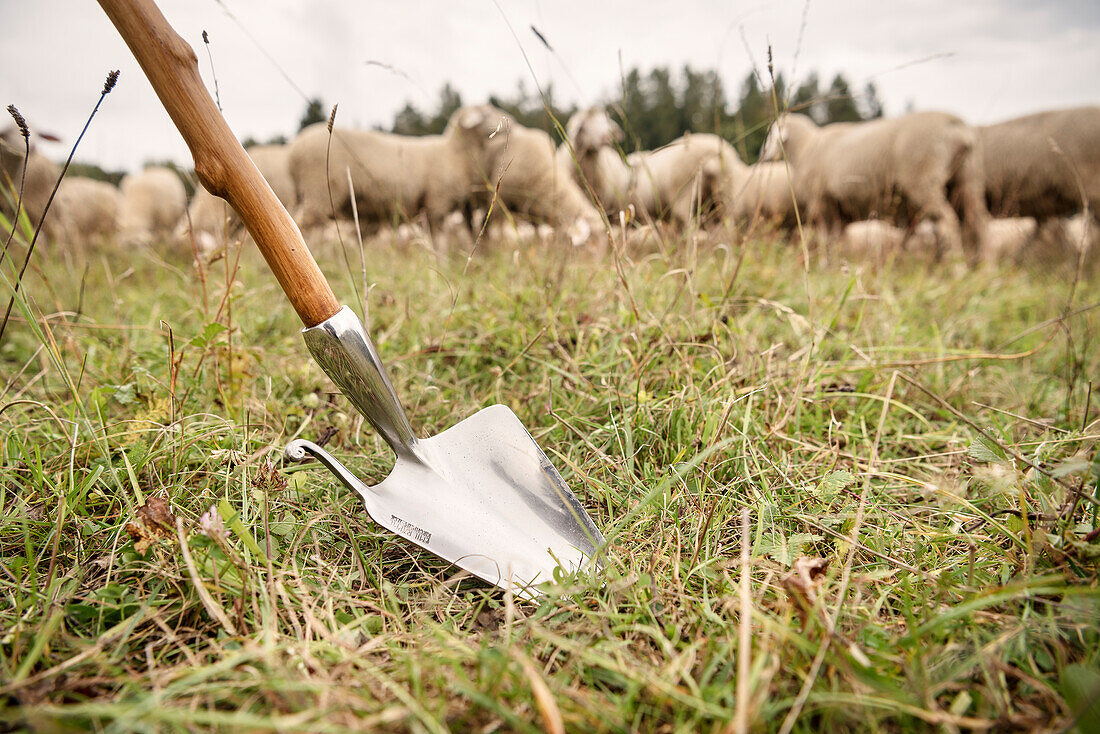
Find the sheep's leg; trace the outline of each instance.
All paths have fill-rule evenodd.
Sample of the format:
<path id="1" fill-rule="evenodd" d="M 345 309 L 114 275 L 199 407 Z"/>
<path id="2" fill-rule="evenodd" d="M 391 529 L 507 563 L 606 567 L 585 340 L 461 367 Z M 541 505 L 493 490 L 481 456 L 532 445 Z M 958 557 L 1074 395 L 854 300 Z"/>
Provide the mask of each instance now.
<path id="1" fill-rule="evenodd" d="M 914 211 L 916 215 L 913 221 L 929 220 L 934 227 L 936 247 L 933 261 L 939 263 L 947 252 L 959 252 L 962 248 L 962 235 L 960 219 L 946 197 L 948 176 L 933 173 L 915 182 L 909 190 L 904 192 L 910 204 L 910 211 Z"/>
<path id="2" fill-rule="evenodd" d="M 956 190 L 954 194 L 957 213 L 961 220 L 963 250 L 971 266 L 977 265 L 981 258 L 981 254 L 985 246 L 986 232 L 990 218 L 985 199 L 985 183 L 980 161 L 976 162 L 973 156 L 968 156 L 955 174 Z"/>
<path id="3" fill-rule="evenodd" d="M 954 210 L 944 199 L 940 204 L 929 210 L 925 210 L 925 218 L 932 222 L 934 228 L 936 245 L 934 259 L 937 263 L 942 261 L 948 252 L 962 252 L 962 234 L 960 221 Z"/>

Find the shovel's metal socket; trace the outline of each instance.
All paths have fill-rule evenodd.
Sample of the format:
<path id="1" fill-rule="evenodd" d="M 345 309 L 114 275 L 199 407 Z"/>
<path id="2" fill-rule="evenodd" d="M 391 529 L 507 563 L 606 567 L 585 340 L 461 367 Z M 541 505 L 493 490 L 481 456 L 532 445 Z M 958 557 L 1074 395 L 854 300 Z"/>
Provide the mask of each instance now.
<path id="1" fill-rule="evenodd" d="M 302 333 L 308 349 L 325 372 L 400 457 L 415 454 L 417 441 L 374 345 L 357 315 L 347 306 L 343 306 L 335 315 L 315 326 L 303 329 Z"/>

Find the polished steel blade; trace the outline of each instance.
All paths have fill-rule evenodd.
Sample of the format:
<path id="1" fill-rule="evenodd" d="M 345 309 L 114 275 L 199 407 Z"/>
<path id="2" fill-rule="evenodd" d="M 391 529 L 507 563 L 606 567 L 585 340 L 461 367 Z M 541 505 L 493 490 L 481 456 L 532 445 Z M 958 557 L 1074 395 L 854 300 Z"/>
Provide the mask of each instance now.
<path id="1" fill-rule="evenodd" d="M 438 435 L 418 442 L 420 457 L 399 457 L 391 473 L 378 485 L 368 486 L 343 471 L 336 474 L 362 496 L 368 514 L 379 524 L 482 579 L 530 599 L 537 595 L 535 585 L 554 580 L 554 570 L 559 567 L 568 572 L 580 570 L 596 558 L 604 539 L 584 509 L 514 413 L 504 405 L 495 405 L 483 410 Z M 329 464 L 336 461 L 308 442 L 296 441 L 287 450 L 299 447 Z"/>
<path id="2" fill-rule="evenodd" d="M 308 441 L 296 440 L 287 447 L 287 457 L 300 461 L 308 452 L 324 463 L 345 485 L 361 494 L 370 517 L 386 528 L 484 580 L 531 599 L 538 595 L 537 585 L 554 580 L 555 569 L 572 572 L 596 565 L 605 539 L 549 460 L 511 409 L 502 405 L 489 406 L 432 438 L 415 439 L 376 352 L 357 317 L 346 308 L 330 320 L 305 331 L 307 344 L 319 363 L 388 442 L 398 458 L 390 474 L 376 486 L 365 485 L 328 453 Z"/>

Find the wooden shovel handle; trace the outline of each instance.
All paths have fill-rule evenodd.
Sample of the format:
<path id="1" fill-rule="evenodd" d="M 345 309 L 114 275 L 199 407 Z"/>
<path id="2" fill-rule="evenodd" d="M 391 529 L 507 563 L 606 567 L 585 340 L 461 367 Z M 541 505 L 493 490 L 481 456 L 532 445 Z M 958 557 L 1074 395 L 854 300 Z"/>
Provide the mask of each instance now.
<path id="1" fill-rule="evenodd" d="M 341 307 L 308 249 L 297 226 L 233 134 L 202 83 L 194 51 L 173 29 L 152 0 L 98 0 L 101 6 L 129 47 L 191 151 L 197 178 L 209 192 L 226 200 L 238 213 L 304 324 L 313 326 L 333 316 Z"/>

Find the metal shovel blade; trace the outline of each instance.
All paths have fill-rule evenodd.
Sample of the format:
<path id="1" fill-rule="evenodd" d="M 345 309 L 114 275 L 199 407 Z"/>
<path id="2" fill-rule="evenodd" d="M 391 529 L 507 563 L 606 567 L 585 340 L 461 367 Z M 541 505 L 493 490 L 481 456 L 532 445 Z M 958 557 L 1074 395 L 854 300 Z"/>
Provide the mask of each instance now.
<path id="1" fill-rule="evenodd" d="M 388 477 L 376 486 L 367 486 L 328 453 L 308 441 L 295 440 L 287 448 L 288 457 L 301 460 L 307 452 L 319 458 L 344 484 L 361 495 L 372 520 L 478 577 L 529 599 L 539 595 L 535 585 L 554 580 L 554 570 L 576 571 L 597 560 L 604 537 L 513 411 L 502 405 L 489 406 L 434 437 L 415 439 L 372 344 L 357 317 L 346 307 L 328 321 L 303 331 L 313 356 L 394 449 L 398 459 Z"/>

